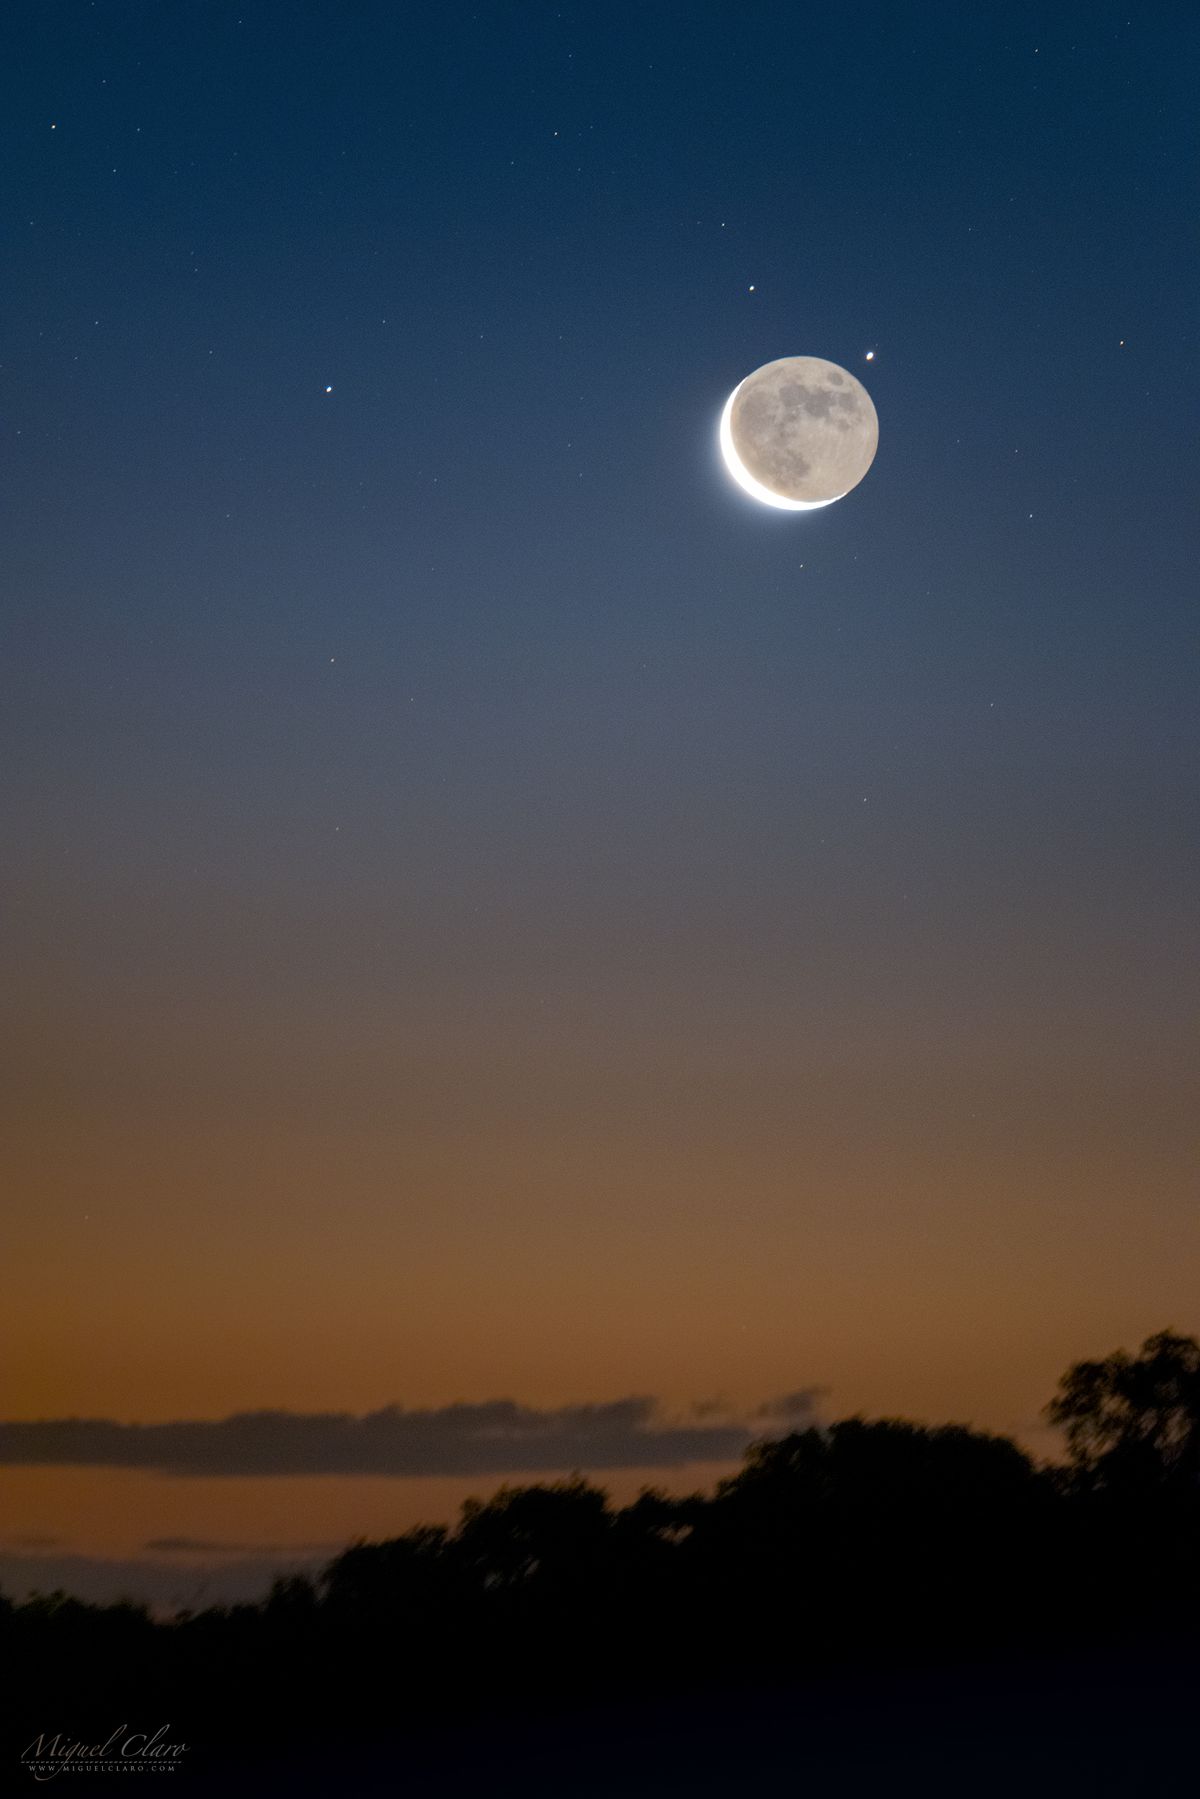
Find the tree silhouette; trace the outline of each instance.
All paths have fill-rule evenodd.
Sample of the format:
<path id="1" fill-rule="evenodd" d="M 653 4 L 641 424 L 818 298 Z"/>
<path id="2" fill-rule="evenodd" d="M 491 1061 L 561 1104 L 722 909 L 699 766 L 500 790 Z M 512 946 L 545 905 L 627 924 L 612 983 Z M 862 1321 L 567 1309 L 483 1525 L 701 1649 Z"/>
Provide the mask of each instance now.
<path id="1" fill-rule="evenodd" d="M 608 1557 L 613 1522 L 604 1491 L 577 1477 L 567 1480 L 521 1488 L 504 1487 L 487 1503 L 469 1499 L 463 1506 L 456 1538 L 457 1553 L 465 1566 L 480 1573 L 487 1587 L 509 1588 L 533 1581 L 573 1587 L 588 1580 Z"/>
<path id="2" fill-rule="evenodd" d="M 1167 1490 L 1183 1496 L 1200 1497 L 1200 1342 L 1167 1330 L 1146 1339 L 1137 1357 L 1119 1349 L 1103 1359 L 1077 1362 L 1062 1377 L 1057 1395 L 1045 1409 L 1049 1421 L 1065 1431 L 1076 1486 L 1130 1496 Z"/>
<path id="3" fill-rule="evenodd" d="M 257 1752 L 265 1733 L 304 1731 L 337 1747 L 342 1719 L 364 1717 L 378 1742 L 418 1727 L 444 1740 L 467 1728 L 491 1733 L 521 1719 L 539 1736 L 549 1721 L 627 1703 L 720 1705 L 725 1695 L 800 1689 L 812 1677 L 850 1687 L 882 1670 L 975 1665 L 980 1680 L 1000 1656 L 1015 1663 L 1160 1646 L 1178 1668 L 1193 1666 L 1200 1644 L 1200 1344 L 1166 1330 L 1141 1347 L 1070 1367 L 1046 1411 L 1068 1436 L 1069 1469 L 1041 1469 L 1010 1439 L 967 1428 L 853 1417 L 753 1445 L 739 1470 L 708 1493 L 676 1498 L 652 1489 L 622 1508 L 582 1477 L 516 1487 L 464 1504 L 458 1522 L 349 1546 L 318 1574 L 282 1577 L 262 1601 L 156 1619 L 137 1606 L 94 1607 L 56 1593 L 14 1606 L 0 1597 L 0 1658 L 14 1715 L 41 1717 L 49 1693 L 70 1710 L 74 1729 L 106 1734 L 134 1696 L 148 1714 L 199 1719 L 210 1740 Z M 1091 1704 L 1086 1668 L 1071 1703 Z"/>

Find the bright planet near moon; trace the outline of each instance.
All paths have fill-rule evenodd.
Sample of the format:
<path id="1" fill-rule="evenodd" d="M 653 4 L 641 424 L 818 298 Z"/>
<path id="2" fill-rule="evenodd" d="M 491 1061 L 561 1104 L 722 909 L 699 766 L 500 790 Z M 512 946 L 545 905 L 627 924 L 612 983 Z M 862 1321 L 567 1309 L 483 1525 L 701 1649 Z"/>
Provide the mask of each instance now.
<path id="1" fill-rule="evenodd" d="M 839 500 L 862 480 L 873 462 L 878 442 L 878 420 L 874 405 L 862 384 L 849 371 L 818 357 L 795 356 L 769 362 L 748 375 L 731 393 L 720 416 L 719 441 L 727 469 L 740 486 L 759 502 L 786 510 L 811 510 Z"/>

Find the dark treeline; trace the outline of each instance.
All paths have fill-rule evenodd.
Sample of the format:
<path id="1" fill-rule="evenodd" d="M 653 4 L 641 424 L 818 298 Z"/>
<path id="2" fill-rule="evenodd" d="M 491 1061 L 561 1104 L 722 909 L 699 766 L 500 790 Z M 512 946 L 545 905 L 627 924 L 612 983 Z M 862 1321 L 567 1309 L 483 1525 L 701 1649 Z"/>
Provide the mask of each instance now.
<path id="1" fill-rule="evenodd" d="M 583 1478 L 502 1490 L 486 1503 L 468 1502 L 456 1527 L 421 1527 L 389 1541 L 351 1546 L 315 1577 L 281 1580 L 262 1602 L 155 1620 L 135 1605 L 93 1607 L 60 1594 L 0 1605 L 0 1650 L 14 1716 L 83 1732 L 129 1712 L 170 1718 L 211 1742 L 261 1741 L 273 1726 L 335 1736 L 353 1715 L 360 1730 L 380 1732 L 436 1717 L 567 1707 L 609 1696 L 679 1694 L 853 1671 L 856 1677 L 965 1658 L 1068 1654 L 1151 1640 L 1190 1649 L 1200 1611 L 1200 1345 L 1164 1332 L 1137 1353 L 1074 1366 L 1047 1413 L 1064 1430 L 1069 1458 L 1059 1467 L 1039 1467 L 1011 1440 L 966 1429 L 854 1418 L 754 1446 L 740 1471 L 707 1496 L 672 1497 L 650 1490 L 620 1510 Z"/>

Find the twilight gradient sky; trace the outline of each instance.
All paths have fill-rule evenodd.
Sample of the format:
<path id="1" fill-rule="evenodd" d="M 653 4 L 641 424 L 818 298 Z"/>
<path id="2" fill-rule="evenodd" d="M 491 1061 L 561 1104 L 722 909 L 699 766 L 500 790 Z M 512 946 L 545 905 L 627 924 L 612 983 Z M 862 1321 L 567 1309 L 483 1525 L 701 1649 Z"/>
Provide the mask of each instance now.
<path id="1" fill-rule="evenodd" d="M 1196 1329 L 1196 1185 L 1196 12 L 1188 5 L 477 4 L 310 0 L 13 0 L 0 64 L 4 811 L 4 1219 L 0 1418 L 214 1419 L 245 1408 L 353 1411 L 509 1396 L 542 1409 L 654 1393 L 671 1409 L 716 1396 L 739 1418 L 773 1394 L 820 1383 L 831 1411 L 899 1412 L 1030 1432 L 1065 1363 L 1165 1326 Z M 882 422 L 875 468 L 843 504 L 803 517 L 754 506 L 721 470 L 715 422 L 731 386 L 767 359 L 829 356 L 867 382 Z M 9 1536 L 56 1512 L 66 1542 L 107 1547 L 140 1474 L 18 1467 L 7 1473 Z M 290 1499 L 292 1541 L 408 1522 L 433 1489 L 346 1476 L 320 1519 Z M 224 1479 L 169 1524 L 254 1534 L 259 1480 Z"/>

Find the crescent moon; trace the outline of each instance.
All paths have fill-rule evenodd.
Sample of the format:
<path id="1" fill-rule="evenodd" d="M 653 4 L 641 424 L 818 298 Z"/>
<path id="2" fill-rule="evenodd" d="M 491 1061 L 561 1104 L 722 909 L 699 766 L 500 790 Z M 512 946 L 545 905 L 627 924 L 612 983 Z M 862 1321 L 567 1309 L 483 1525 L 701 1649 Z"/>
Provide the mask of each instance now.
<path id="1" fill-rule="evenodd" d="M 793 356 L 774 359 L 752 372 L 732 391 L 721 414 L 718 438 L 726 468 L 739 486 L 759 503 L 787 511 L 807 511 L 827 506 L 845 497 L 866 476 L 875 456 L 879 435 L 878 418 L 871 397 L 853 374 L 823 357 Z"/>
<path id="2" fill-rule="evenodd" d="M 732 435 L 731 420 L 733 406 L 744 380 L 729 395 L 721 415 L 719 430 L 719 443 L 726 466 L 733 479 L 753 498 L 770 506 L 786 510 L 815 510 L 833 503 L 845 495 L 835 495 L 826 500 L 812 501 L 800 501 L 776 494 L 755 479 L 738 456 Z"/>

